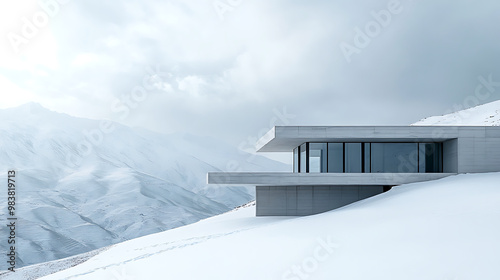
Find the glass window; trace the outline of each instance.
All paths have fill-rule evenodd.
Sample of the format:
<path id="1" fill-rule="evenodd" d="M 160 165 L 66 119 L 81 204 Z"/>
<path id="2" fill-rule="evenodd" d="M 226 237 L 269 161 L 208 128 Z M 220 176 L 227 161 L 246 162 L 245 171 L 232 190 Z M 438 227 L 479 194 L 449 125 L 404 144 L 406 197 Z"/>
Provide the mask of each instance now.
<path id="1" fill-rule="evenodd" d="M 442 143 L 419 143 L 419 173 L 439 173 L 443 171 L 442 166 Z"/>
<path id="2" fill-rule="evenodd" d="M 307 171 L 307 143 L 305 143 L 300 146 L 300 160 L 299 169 L 301 173 L 306 173 Z"/>
<path id="3" fill-rule="evenodd" d="M 342 143 L 328 143 L 328 172 L 333 173 L 343 173 L 344 171 L 344 144 Z"/>
<path id="4" fill-rule="evenodd" d="M 363 145 L 364 147 L 364 151 L 363 149 L 364 155 L 364 167 L 363 172 L 366 173 L 371 173 L 371 159 L 370 161 L 371 155 L 371 143 L 364 143 Z"/>
<path id="5" fill-rule="evenodd" d="M 309 171 L 310 173 L 314 173 L 327 172 L 327 144 L 325 143 L 309 143 Z"/>
<path id="6" fill-rule="evenodd" d="M 294 173 L 298 173 L 299 171 L 299 149 L 298 147 L 293 150 L 293 171 Z"/>
<path id="7" fill-rule="evenodd" d="M 345 172 L 348 173 L 361 173 L 362 171 L 362 148 L 361 143 L 346 143 L 345 146 Z"/>
<path id="8" fill-rule="evenodd" d="M 418 143 L 371 143 L 371 173 L 418 173 Z"/>
<path id="9" fill-rule="evenodd" d="M 438 173 L 443 172 L 443 166 L 442 143 L 305 143 L 293 150 L 293 171 L 304 173 L 322 173 L 326 172 L 333 173 L 416 173 Z"/>

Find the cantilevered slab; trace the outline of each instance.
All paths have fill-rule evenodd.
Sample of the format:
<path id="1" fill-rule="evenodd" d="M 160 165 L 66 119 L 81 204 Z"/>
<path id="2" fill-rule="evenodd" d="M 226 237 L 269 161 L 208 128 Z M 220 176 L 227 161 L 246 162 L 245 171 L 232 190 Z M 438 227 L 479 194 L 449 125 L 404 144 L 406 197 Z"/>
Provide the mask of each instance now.
<path id="1" fill-rule="evenodd" d="M 484 137 L 487 135 L 500 134 L 500 127 L 470 126 L 277 126 L 272 129 L 257 142 L 256 146 L 257 152 L 290 152 L 296 147 L 305 142 L 442 142 L 462 137 Z"/>
<path id="2" fill-rule="evenodd" d="M 393 186 L 403 184 L 428 181 L 444 178 L 449 176 L 456 175 L 455 173 L 312 173 L 260 172 L 210 172 L 207 177 L 207 184 L 237 185 L 264 186 L 319 186 L 323 185 L 328 186 L 338 185 L 375 186 Z"/>

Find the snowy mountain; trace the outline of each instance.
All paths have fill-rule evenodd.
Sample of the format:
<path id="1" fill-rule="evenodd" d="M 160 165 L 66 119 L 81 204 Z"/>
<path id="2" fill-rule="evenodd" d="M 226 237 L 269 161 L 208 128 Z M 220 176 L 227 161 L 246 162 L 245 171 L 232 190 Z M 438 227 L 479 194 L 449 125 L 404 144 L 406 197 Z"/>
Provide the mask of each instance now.
<path id="1" fill-rule="evenodd" d="M 436 181 L 404 185 L 382 194 L 327 213 L 305 217 L 255 217 L 255 210 L 253 206 L 210 218 L 194 224 L 121 243 L 77 266 L 43 278 L 48 280 L 57 279 L 112 279 L 116 280 L 133 279 L 250 279 L 317 280 L 332 279 L 391 279 L 398 280 L 445 279 L 474 279 L 495 280 L 500 274 L 500 268 L 497 264 L 500 247 L 500 189 L 498 185 L 500 173 L 459 175 Z"/>
<path id="2" fill-rule="evenodd" d="M 17 174 L 17 213 L 19 230 L 17 234 L 18 267 L 67 257 L 138 237 L 186 225 L 230 210 L 253 199 L 253 191 L 248 188 L 207 186 L 205 177 L 207 172 L 225 170 L 228 164 L 238 165 L 241 170 L 289 170 L 288 166 L 257 156 L 251 156 L 231 146 L 212 139 L 190 135 L 164 135 L 140 129 L 134 129 L 114 123 L 77 118 L 49 111 L 37 104 L 32 103 L 19 107 L 0 111 L 0 179 L 6 181 L 8 170 L 15 170 Z M 1 242 L 0 250 L 6 251 L 7 242 Z M 6 192 L 0 192 L 0 200 L 6 201 Z M 6 220 L 5 212 L 1 212 L 0 219 Z"/>
<path id="3" fill-rule="evenodd" d="M 488 103 L 464 110 L 441 116 L 435 116 L 426 118 L 412 125 L 419 125 L 423 126 L 428 125 L 441 125 L 446 126 L 450 125 L 477 126 L 500 126 L 500 100 L 494 102 Z"/>

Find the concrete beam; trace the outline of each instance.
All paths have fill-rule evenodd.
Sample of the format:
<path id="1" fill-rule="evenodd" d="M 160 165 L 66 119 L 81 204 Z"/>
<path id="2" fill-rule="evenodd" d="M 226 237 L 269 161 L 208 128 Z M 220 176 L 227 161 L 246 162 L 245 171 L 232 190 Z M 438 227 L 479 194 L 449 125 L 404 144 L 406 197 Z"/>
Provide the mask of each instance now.
<path id="1" fill-rule="evenodd" d="M 444 178 L 449 176 L 456 175 L 456 173 L 302 173 L 272 172 L 210 172 L 207 176 L 207 184 L 234 185 L 265 186 L 328 186 L 341 185 L 346 186 L 350 185 L 363 186 L 392 186 L 410 183 L 429 181 Z"/>

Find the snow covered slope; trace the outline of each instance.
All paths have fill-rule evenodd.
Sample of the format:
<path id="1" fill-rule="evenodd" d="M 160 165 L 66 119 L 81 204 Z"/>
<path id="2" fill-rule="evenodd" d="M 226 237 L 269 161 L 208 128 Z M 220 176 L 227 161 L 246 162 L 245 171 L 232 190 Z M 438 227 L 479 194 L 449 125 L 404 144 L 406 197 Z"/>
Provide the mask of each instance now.
<path id="1" fill-rule="evenodd" d="M 291 280 L 306 279 L 384 279 L 406 280 L 439 279 L 481 280 L 499 279 L 498 253 L 500 248 L 500 173 L 485 174 L 460 175 L 436 181 L 403 185 L 385 193 L 330 212 L 312 216 L 296 218 L 272 217 L 255 217 L 255 208 L 251 207 L 210 218 L 194 224 L 121 243 L 75 267 L 41 279 L 190 279 L 287 279 Z"/>
<path id="2" fill-rule="evenodd" d="M 464 110 L 441 116 L 435 116 L 424 119 L 412 125 L 444 125 L 442 126 L 451 125 L 478 126 L 500 126 L 500 100 L 493 102 L 489 103 Z"/>
<path id="3" fill-rule="evenodd" d="M 6 181 L 7 171 L 13 169 L 17 171 L 18 226 L 18 266 L 22 266 L 71 256 L 141 236 L 185 225 L 232 209 L 253 199 L 254 193 L 247 188 L 206 186 L 206 172 L 227 170 L 227 164 L 238 165 L 241 170 L 288 170 L 288 166 L 257 156 L 253 157 L 216 140 L 188 135 L 163 135 L 140 129 L 134 129 L 116 124 L 77 118 L 49 111 L 37 104 L 28 104 L 20 107 L 0 111 L 0 180 Z M 0 242 L 0 251 L 6 251 L 7 242 Z M 0 201 L 6 201 L 6 192 L 1 191 Z M 5 213 L 1 211 L 0 219 L 6 220 Z"/>
<path id="4" fill-rule="evenodd" d="M 86 261 L 92 257 L 110 248 L 110 246 L 95 250 L 66 258 L 29 266 L 25 266 L 21 268 L 16 269 L 15 273 L 11 273 L 10 271 L 0 271 L 0 279 L 7 280 L 15 280 L 19 279 L 26 280 L 31 280 L 38 279 L 41 277 L 76 266 L 77 265 Z"/>

